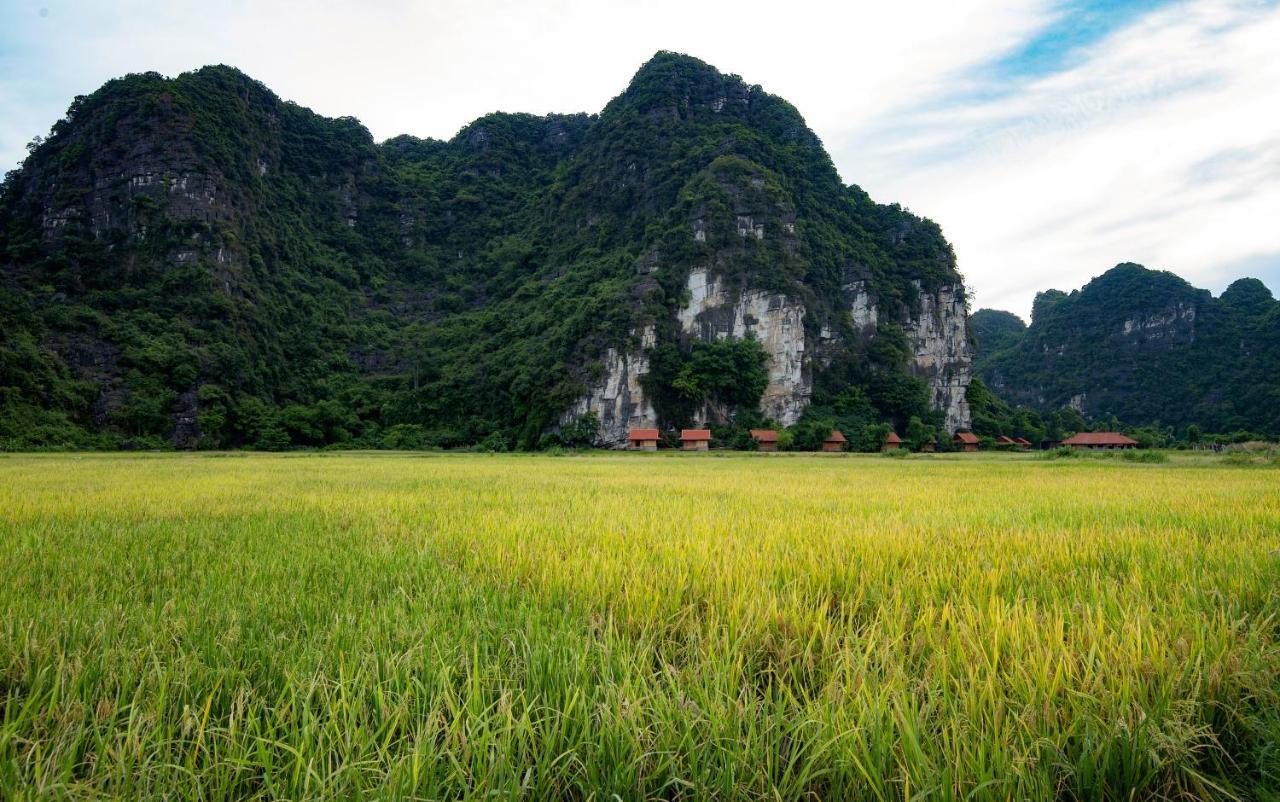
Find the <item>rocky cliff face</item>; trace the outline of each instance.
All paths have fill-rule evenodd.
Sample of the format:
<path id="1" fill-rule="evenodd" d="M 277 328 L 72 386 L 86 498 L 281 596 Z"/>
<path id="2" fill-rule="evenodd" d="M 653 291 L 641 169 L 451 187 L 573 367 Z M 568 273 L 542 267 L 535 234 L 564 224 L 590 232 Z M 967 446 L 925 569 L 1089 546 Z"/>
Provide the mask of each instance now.
<path id="1" fill-rule="evenodd" d="M 642 333 L 639 347 L 631 351 L 608 348 L 600 362 L 600 372 L 597 378 L 589 383 L 587 393 L 577 401 L 563 417 L 562 422 L 567 424 L 585 414 L 593 414 L 599 422 L 599 443 L 611 447 L 626 446 L 629 429 L 640 427 L 653 427 L 656 417 L 652 403 L 646 396 L 640 380 L 649 370 L 647 350 L 655 344 L 654 328 L 649 327 Z"/>
<path id="2" fill-rule="evenodd" d="M 783 294 L 750 289 L 731 289 L 724 280 L 703 267 L 690 271 L 686 284 L 689 301 L 676 312 L 680 332 L 692 340 L 710 341 L 725 337 L 755 337 L 768 355 L 768 384 L 760 402 L 760 413 L 787 427 L 800 420 L 813 391 L 813 370 L 822 368 L 822 356 L 841 346 L 833 342 L 830 330 L 824 328 L 816 337 L 805 330 L 806 307 Z M 949 284 L 929 293 L 917 282 L 919 305 L 901 320 L 913 353 L 911 371 L 928 383 L 934 408 L 943 412 L 947 430 L 969 429 L 972 419 L 965 394 L 972 376 L 972 347 L 967 327 L 968 309 L 962 290 Z M 614 447 L 625 446 L 629 428 L 656 425 L 653 405 L 645 396 L 641 380 L 649 368 L 646 350 L 655 344 L 653 328 L 648 328 L 639 348 L 626 353 L 610 348 L 601 363 L 601 372 L 566 416 L 566 422 L 584 413 L 593 413 L 601 423 L 600 443 Z M 863 281 L 845 285 L 848 310 L 859 337 L 873 337 L 879 320 L 885 319 Z M 695 421 L 700 425 L 710 421 L 709 411 L 703 408 Z"/>
<path id="3" fill-rule="evenodd" d="M 1188 303 L 1177 303 L 1166 309 L 1151 313 L 1133 315 L 1125 319 L 1117 335 L 1134 345 L 1156 343 L 1170 345 L 1182 342 L 1189 344 L 1195 341 L 1196 305 Z"/>
<path id="4" fill-rule="evenodd" d="M 802 413 L 812 391 L 812 384 L 806 360 L 805 307 L 782 294 L 749 289 L 734 291 L 704 267 L 690 272 L 687 284 L 689 302 L 676 313 L 681 332 L 688 338 L 706 341 L 727 337 L 743 338 L 751 336 L 761 343 L 768 357 L 767 365 L 769 380 L 760 403 L 762 413 L 785 426 L 795 423 Z M 705 422 L 707 417 L 705 410 L 700 422 Z"/>
<path id="5" fill-rule="evenodd" d="M 934 408 L 944 413 L 946 427 L 950 432 L 971 427 L 971 418 L 965 395 L 972 376 L 973 351 L 968 325 L 968 304 L 959 285 L 944 285 L 930 292 L 919 281 L 913 282 L 918 300 L 916 307 L 905 311 L 900 318 L 880 310 L 865 281 L 847 283 L 844 288 L 854 328 L 864 336 L 873 336 L 879 322 L 898 319 L 908 337 L 912 352 L 911 372 L 926 381 L 930 389 Z"/>
<path id="6" fill-rule="evenodd" d="M 117 133 L 108 147 L 100 146 L 101 132 L 89 126 L 72 129 L 64 136 L 63 151 L 76 157 L 59 161 L 56 177 L 41 169 L 28 169 L 23 175 L 26 192 L 42 195 L 42 232 L 46 241 L 57 240 L 73 225 L 97 238 L 122 231 L 132 238 L 144 238 L 148 221 L 160 210 L 165 220 L 210 223 L 228 220 L 233 212 L 223 189 L 226 180 L 219 169 L 200 156 L 192 139 L 189 115 L 162 98 L 152 110 L 125 110 L 113 123 Z M 67 186 L 83 187 L 86 191 L 66 192 Z M 165 141 L 164 147 L 156 147 L 161 135 Z"/>
<path id="7" fill-rule="evenodd" d="M 967 325 L 968 309 L 962 293 L 956 286 L 944 286 L 930 294 L 917 284 L 920 294 L 919 309 L 910 317 L 907 329 L 914 356 L 913 372 L 928 381 L 934 407 L 944 412 L 947 430 L 968 429 L 971 423 L 966 394 L 972 375 L 972 349 Z"/>

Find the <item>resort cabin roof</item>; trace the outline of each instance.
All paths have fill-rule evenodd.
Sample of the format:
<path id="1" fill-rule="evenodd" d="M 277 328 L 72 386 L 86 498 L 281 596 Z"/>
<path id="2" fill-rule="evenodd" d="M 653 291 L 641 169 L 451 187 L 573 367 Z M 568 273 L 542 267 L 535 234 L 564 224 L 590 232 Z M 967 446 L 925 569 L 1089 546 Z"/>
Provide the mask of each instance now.
<path id="1" fill-rule="evenodd" d="M 778 439 L 778 432 L 770 429 L 751 429 L 750 432 L 752 438 L 760 443 L 776 443 Z"/>
<path id="2" fill-rule="evenodd" d="M 977 445 L 979 441 L 978 437 L 971 432 L 955 432 L 953 439 L 954 443 L 968 445 Z"/>
<path id="3" fill-rule="evenodd" d="M 885 445 L 897 446 L 901 445 L 903 441 L 896 433 L 897 432 L 890 431 L 885 440 Z"/>
<path id="4" fill-rule="evenodd" d="M 822 443 L 821 450 L 827 452 L 839 452 L 844 450 L 844 446 L 847 441 L 842 432 L 838 430 L 832 430 Z"/>
<path id="5" fill-rule="evenodd" d="M 680 440 L 684 442 L 711 441 L 711 433 L 709 429 L 685 429 L 681 431 Z"/>
<path id="6" fill-rule="evenodd" d="M 1129 448 L 1137 445 L 1137 441 L 1117 432 L 1082 432 L 1062 441 L 1062 445 L 1072 447 L 1099 448 Z"/>
<path id="7" fill-rule="evenodd" d="M 1018 445 L 1023 446 L 1029 447 L 1033 444 L 1026 439 L 1021 437 L 1014 438 L 1014 440 Z"/>
<path id="8" fill-rule="evenodd" d="M 1016 441 L 1004 435 L 1000 435 L 1000 436 L 996 438 L 995 443 L 998 445 L 1017 445 Z"/>
<path id="9" fill-rule="evenodd" d="M 631 441 L 646 441 L 653 440 L 655 441 L 659 439 L 659 430 L 655 428 L 635 428 L 630 430 L 628 438 Z"/>

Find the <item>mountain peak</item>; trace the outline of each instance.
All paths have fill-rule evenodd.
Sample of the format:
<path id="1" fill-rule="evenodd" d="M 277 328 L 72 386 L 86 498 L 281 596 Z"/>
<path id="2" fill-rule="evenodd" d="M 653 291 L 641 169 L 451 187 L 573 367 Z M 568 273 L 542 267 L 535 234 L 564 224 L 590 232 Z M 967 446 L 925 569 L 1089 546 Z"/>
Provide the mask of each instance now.
<path id="1" fill-rule="evenodd" d="M 1235 281 L 1226 288 L 1221 295 L 1219 300 L 1230 307 L 1250 314 L 1261 315 L 1266 313 L 1275 307 L 1275 299 L 1269 288 L 1261 280 L 1254 278 L 1242 278 Z"/>
<path id="2" fill-rule="evenodd" d="M 752 89 L 737 75 L 723 74 L 714 67 L 694 57 L 669 51 L 659 51 L 637 71 L 625 91 L 611 102 L 605 109 L 606 114 L 624 109 L 630 109 L 642 115 L 684 117 L 693 109 L 704 108 L 716 113 L 746 108 L 751 101 Z"/>
<path id="3" fill-rule="evenodd" d="M 1089 303 L 1098 303 L 1114 309 L 1129 306 L 1137 309 L 1154 310 L 1180 304 L 1192 305 L 1206 300 L 1210 297 L 1206 291 L 1198 290 L 1176 274 L 1167 271 L 1150 269 L 1138 264 L 1126 262 L 1119 264 L 1092 280 L 1081 289 L 1080 296 Z"/>
<path id="4" fill-rule="evenodd" d="M 970 321 L 970 329 L 978 348 L 983 353 L 995 353 L 1018 342 L 1026 332 L 1026 323 L 1014 314 L 1006 311 L 984 308 L 972 313 Z"/>
<path id="5" fill-rule="evenodd" d="M 628 90 L 652 81 L 689 80 L 732 80 L 743 83 L 739 76 L 722 73 L 715 67 L 695 57 L 673 51 L 661 50 L 639 67 L 628 86 Z"/>

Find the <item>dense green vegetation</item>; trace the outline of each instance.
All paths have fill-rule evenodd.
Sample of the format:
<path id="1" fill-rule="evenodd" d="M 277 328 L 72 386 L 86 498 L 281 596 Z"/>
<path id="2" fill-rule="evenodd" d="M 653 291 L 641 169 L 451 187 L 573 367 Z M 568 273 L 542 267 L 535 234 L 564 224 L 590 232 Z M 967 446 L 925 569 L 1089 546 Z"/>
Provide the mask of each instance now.
<path id="1" fill-rule="evenodd" d="M 970 333 L 975 343 L 981 361 L 1020 342 L 1028 328 L 1022 319 L 1011 313 L 992 309 L 980 309 L 972 313 L 970 320 Z"/>
<path id="2" fill-rule="evenodd" d="M 916 448 L 926 442 L 934 442 L 943 449 L 949 448 L 951 434 L 944 429 L 941 413 L 930 408 L 928 388 L 921 379 L 907 374 L 906 367 L 910 354 L 905 334 L 900 327 L 890 324 L 882 326 L 864 355 L 847 354 L 835 360 L 816 380 L 811 404 L 797 426 L 795 445 L 802 449 L 816 448 L 831 429 L 840 430 L 849 440 L 849 448 L 858 451 L 878 451 L 891 430 L 899 432 Z"/>
<path id="3" fill-rule="evenodd" d="M 1228 464 L 1215 455 L 1183 455 L 1163 463 L 975 455 L 910 458 L 723 455 L 107 455 L 0 455 L 0 799 L 297 800 L 363 799 L 696 800 L 1270 800 L 1280 783 L 1280 593 L 1280 475 L 1275 467 Z"/>
<path id="4" fill-rule="evenodd" d="M 790 104 L 687 57 L 662 52 L 598 116 L 489 114 L 444 142 L 401 136 L 378 145 L 353 118 L 327 119 L 279 98 L 233 68 L 210 67 L 169 79 L 154 74 L 128 75 L 77 101 L 4 184 L 0 214 L 0 448 L 201 446 L 528 447 L 578 437 L 557 432 L 562 414 L 581 393 L 604 349 L 631 344 L 638 328 L 653 324 L 670 363 L 699 358 L 673 322 L 691 265 L 708 265 L 732 284 L 784 292 L 805 302 L 807 327 L 828 326 L 849 344 L 834 391 L 866 395 L 873 425 L 927 413 L 851 329 L 840 291 L 848 281 L 865 281 L 888 316 L 915 303 L 915 280 L 927 288 L 958 281 L 951 250 L 937 226 L 843 184 L 820 143 Z M 666 427 L 685 424 L 695 388 L 687 382 L 662 386 Z M 770 230 L 764 239 L 739 236 L 737 217 L 747 213 Z"/>
<path id="5" fill-rule="evenodd" d="M 1280 305 L 1257 279 L 1239 279 L 1216 298 L 1172 274 L 1123 263 L 1070 294 L 1052 290 L 1037 295 L 1029 328 L 1008 313 L 980 310 L 972 316 L 977 349 L 976 372 L 995 393 L 1012 404 L 1026 406 L 1023 419 L 1074 404 L 1093 425 L 1111 428 L 1140 427 L 1159 440 L 1198 441 L 1218 432 L 1227 441 L 1280 436 Z M 999 403 L 982 398 L 983 387 L 970 390 L 977 431 L 981 409 L 999 417 Z"/>

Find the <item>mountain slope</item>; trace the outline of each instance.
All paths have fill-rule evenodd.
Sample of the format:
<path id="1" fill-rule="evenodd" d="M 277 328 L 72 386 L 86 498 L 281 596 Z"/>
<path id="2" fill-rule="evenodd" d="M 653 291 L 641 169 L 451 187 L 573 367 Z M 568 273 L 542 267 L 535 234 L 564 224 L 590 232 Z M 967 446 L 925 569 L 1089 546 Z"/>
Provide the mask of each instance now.
<path id="1" fill-rule="evenodd" d="M 1135 426 L 1155 421 L 1182 427 L 1194 423 L 1211 431 L 1248 430 L 1276 435 L 1280 429 L 1280 305 L 1257 279 L 1238 279 L 1216 299 L 1173 274 L 1128 263 L 1117 266 L 1075 292 L 1047 291 L 1036 296 L 1031 325 L 1020 335 L 1011 328 L 999 329 L 998 314 L 983 309 L 973 315 L 978 351 L 976 367 L 985 382 L 1008 401 L 1048 410 L 1068 404 L 1094 418 L 1114 418 Z"/>
<path id="2" fill-rule="evenodd" d="M 1027 326 L 1023 320 L 1012 313 L 991 309 L 979 309 L 970 316 L 970 330 L 974 340 L 975 350 L 975 369 L 981 371 L 981 366 L 978 359 L 1000 352 L 1020 341 L 1026 333 Z"/>
<path id="3" fill-rule="evenodd" d="M 20 169 L 6 179 L 0 205 L 0 441 L 10 444 L 272 446 L 329 444 L 531 447 L 558 437 L 615 444 L 636 422 L 743 424 L 766 417 L 793 424 L 815 401 L 864 393 L 873 417 L 898 423 L 919 415 L 954 428 L 965 424 L 969 356 L 963 287 L 938 226 L 843 185 L 820 143 L 790 104 L 689 57 L 661 52 L 598 116 L 495 114 L 475 121 L 447 143 L 400 136 L 378 146 L 356 120 L 320 118 L 229 67 L 209 67 L 170 80 L 154 74 L 127 76 L 76 102 Z M 698 342 L 756 337 L 768 379 L 760 402 L 724 406 L 694 358 Z"/>

